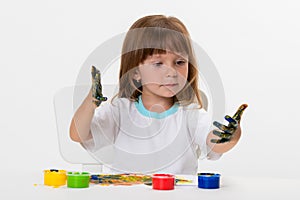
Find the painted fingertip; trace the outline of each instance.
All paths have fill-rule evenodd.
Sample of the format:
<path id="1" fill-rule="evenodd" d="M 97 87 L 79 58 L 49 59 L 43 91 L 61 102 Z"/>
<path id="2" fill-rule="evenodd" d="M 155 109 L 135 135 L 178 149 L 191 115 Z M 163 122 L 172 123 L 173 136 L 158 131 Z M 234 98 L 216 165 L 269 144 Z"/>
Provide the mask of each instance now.
<path id="1" fill-rule="evenodd" d="M 221 137 L 221 135 L 222 133 L 216 130 L 213 130 L 213 134 L 217 136 Z"/>
<path id="2" fill-rule="evenodd" d="M 213 143 L 219 143 L 217 142 L 221 140 L 218 139 L 211 139 L 210 141 Z"/>
<path id="3" fill-rule="evenodd" d="M 212 123 L 214 124 L 213 125 L 222 130 L 225 130 L 226 128 L 227 127 L 222 124 L 216 121 Z"/>
<path id="4" fill-rule="evenodd" d="M 240 109 L 244 110 L 245 109 L 249 106 L 246 104 L 242 104 L 240 107 Z"/>
<path id="5" fill-rule="evenodd" d="M 223 143 L 228 142 L 231 140 L 229 139 L 223 138 L 221 139 L 211 139 L 211 142 L 214 143 L 219 144 Z"/>
<path id="6" fill-rule="evenodd" d="M 219 137 L 222 137 L 223 133 L 215 130 L 214 129 L 213 134 Z"/>
<path id="7" fill-rule="evenodd" d="M 220 123 L 216 121 L 215 122 L 214 120 L 213 125 L 216 126 L 220 125 Z"/>
<path id="8" fill-rule="evenodd" d="M 223 143 L 221 139 L 211 139 L 211 142 L 217 144 Z"/>
<path id="9" fill-rule="evenodd" d="M 228 133 L 216 130 L 213 130 L 213 134 L 221 138 L 229 139 L 233 136 L 232 135 L 231 133 Z"/>
<path id="10" fill-rule="evenodd" d="M 229 123 L 236 124 L 237 123 L 233 118 L 228 115 L 225 116 L 225 121 L 226 119 Z"/>
<path id="11" fill-rule="evenodd" d="M 101 101 L 107 101 L 108 98 L 107 97 L 103 97 L 102 96 Z"/>

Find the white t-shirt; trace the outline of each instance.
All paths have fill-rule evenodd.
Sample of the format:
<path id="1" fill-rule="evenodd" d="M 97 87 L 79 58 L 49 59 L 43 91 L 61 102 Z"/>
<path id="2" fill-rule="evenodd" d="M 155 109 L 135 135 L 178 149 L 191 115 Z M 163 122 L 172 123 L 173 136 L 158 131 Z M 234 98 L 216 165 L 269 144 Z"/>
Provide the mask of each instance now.
<path id="1" fill-rule="evenodd" d="M 206 138 L 210 130 L 211 124 L 211 119 L 204 109 L 198 109 L 196 104 L 192 104 L 188 106 L 180 106 L 176 103 L 169 109 L 160 113 L 151 112 L 143 106 L 141 96 L 138 102 L 132 102 L 125 98 L 117 98 L 112 102 L 104 102 L 95 111 L 91 126 L 92 139 L 83 143 L 86 149 L 88 149 L 97 160 L 106 166 L 106 171 L 112 173 L 128 172 L 139 173 L 156 173 L 193 174 L 197 173 L 199 158 L 218 159 L 221 155 L 210 151 L 206 143 Z"/>

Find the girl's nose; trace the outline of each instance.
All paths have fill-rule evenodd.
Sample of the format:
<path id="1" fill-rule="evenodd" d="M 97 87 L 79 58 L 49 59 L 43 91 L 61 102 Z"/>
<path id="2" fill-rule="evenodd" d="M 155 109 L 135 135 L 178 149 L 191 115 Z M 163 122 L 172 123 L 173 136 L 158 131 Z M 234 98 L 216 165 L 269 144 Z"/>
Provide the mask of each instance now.
<path id="1" fill-rule="evenodd" d="M 169 77 L 177 77 L 177 71 L 174 66 L 166 66 L 166 76 Z"/>

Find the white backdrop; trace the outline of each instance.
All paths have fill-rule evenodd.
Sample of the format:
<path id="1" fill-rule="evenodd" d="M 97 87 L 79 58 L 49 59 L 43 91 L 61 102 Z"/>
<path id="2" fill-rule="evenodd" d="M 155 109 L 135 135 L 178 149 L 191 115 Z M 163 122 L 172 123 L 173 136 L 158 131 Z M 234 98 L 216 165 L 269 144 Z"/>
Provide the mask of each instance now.
<path id="1" fill-rule="evenodd" d="M 226 95 L 226 112 L 232 115 L 241 103 L 247 103 L 249 106 L 242 118 L 243 135 L 238 145 L 216 162 L 200 161 L 200 170 L 218 171 L 222 174 L 236 176 L 258 176 L 299 178 L 300 154 L 297 146 L 300 141 L 300 135 L 297 126 L 300 121 L 298 104 L 300 100 L 299 90 L 300 86 L 299 76 L 300 28 L 300 3 L 291 0 L 281 1 L 252 0 L 246 1 L 237 0 L 217 1 L 192 1 L 188 0 L 158 1 L 135 0 L 131 1 L 60 1 L 56 0 L 48 1 L 29 0 L 25 1 L 0 1 L 0 80 L 1 102 L 0 106 L 1 120 L 1 170 L 12 171 L 34 172 L 41 175 L 43 169 L 55 168 L 71 170 L 79 170 L 81 165 L 65 162 L 59 152 L 53 102 L 55 92 L 65 86 L 73 85 L 81 66 L 90 53 L 100 44 L 113 36 L 126 31 L 133 22 L 143 16 L 151 14 L 164 14 L 178 17 L 186 24 L 194 41 L 202 47 L 214 62 L 222 78 Z"/>

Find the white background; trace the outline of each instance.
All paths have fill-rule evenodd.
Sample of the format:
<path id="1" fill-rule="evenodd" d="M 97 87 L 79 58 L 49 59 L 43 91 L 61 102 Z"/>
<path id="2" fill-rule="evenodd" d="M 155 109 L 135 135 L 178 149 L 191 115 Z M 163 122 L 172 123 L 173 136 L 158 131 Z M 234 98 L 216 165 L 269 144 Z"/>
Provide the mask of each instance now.
<path id="1" fill-rule="evenodd" d="M 200 161 L 200 170 L 217 171 L 224 175 L 243 176 L 257 176 L 299 178 L 300 156 L 298 145 L 300 141 L 299 122 L 300 83 L 299 79 L 300 27 L 300 5 L 296 0 L 276 1 L 251 0 L 247 1 L 236 0 L 218 1 L 148 1 L 144 0 L 124 1 L 46 1 L 18 1 L 1 1 L 0 6 L 0 88 L 1 94 L 0 115 L 1 124 L 0 128 L 1 138 L 0 152 L 1 154 L 1 171 L 27 173 L 32 172 L 41 177 L 44 169 L 54 168 L 72 170 L 80 169 L 80 165 L 65 162 L 59 152 L 53 102 L 54 93 L 63 87 L 73 85 L 81 66 L 90 53 L 103 42 L 127 30 L 134 21 L 143 16 L 151 14 L 164 14 L 178 17 L 185 23 L 192 37 L 207 53 L 215 64 L 222 78 L 226 95 L 226 112 L 231 115 L 242 102 L 250 105 L 244 114 L 242 121 L 243 135 L 238 145 L 216 162 Z"/>

